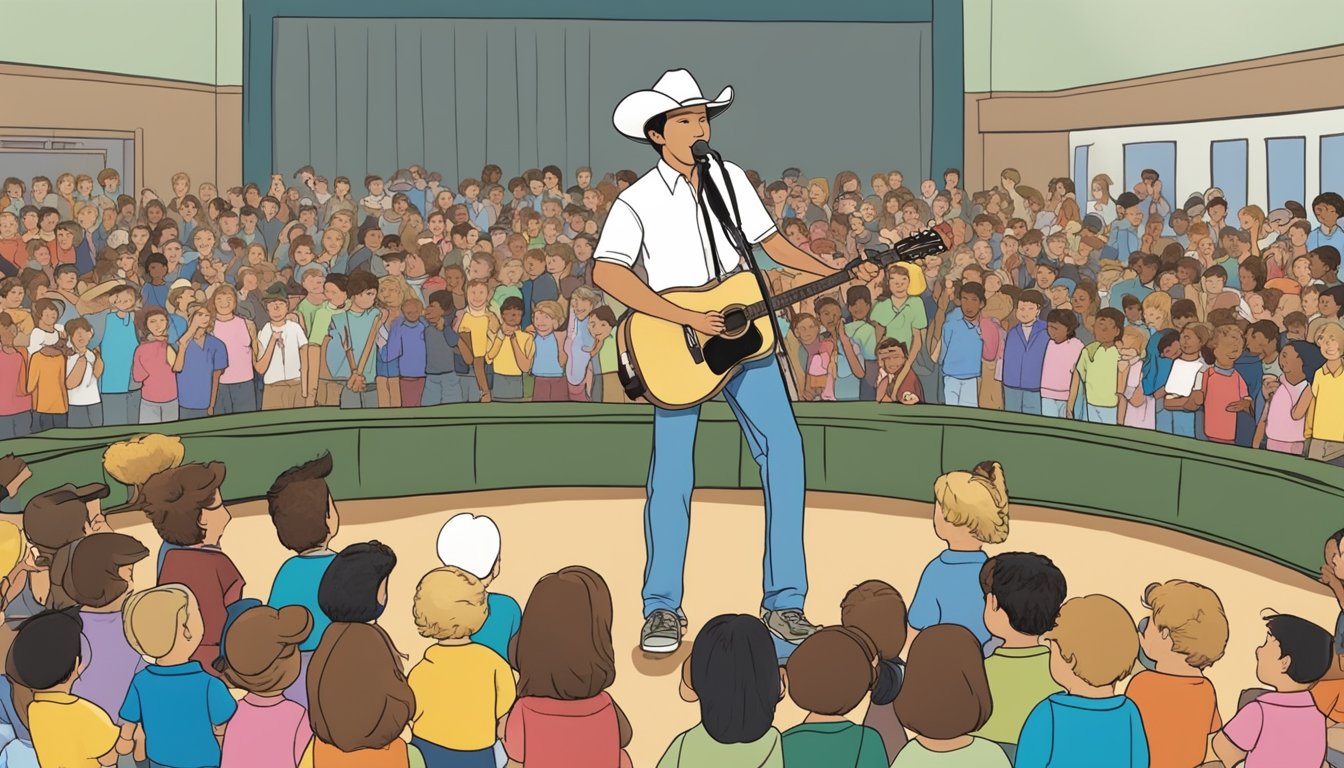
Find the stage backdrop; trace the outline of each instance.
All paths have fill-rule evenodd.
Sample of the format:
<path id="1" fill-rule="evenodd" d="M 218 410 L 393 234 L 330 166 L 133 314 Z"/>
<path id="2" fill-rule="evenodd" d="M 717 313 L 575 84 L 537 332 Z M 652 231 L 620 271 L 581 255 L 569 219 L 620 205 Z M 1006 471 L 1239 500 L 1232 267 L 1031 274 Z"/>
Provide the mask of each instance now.
<path id="1" fill-rule="evenodd" d="M 643 171 L 655 162 L 652 151 L 615 133 L 609 117 L 623 95 L 650 86 L 665 69 L 688 67 L 711 98 L 726 84 L 734 87 L 737 99 L 716 125 L 712 143 L 728 158 L 774 179 L 786 165 L 831 178 L 840 170 L 870 171 L 900 169 L 913 178 L 931 166 L 932 107 L 932 23 L 530 20 L 526 19 L 347 19 L 279 18 L 274 21 L 273 169 L 288 176 L 307 163 L 325 175 L 351 177 L 358 197 L 365 174 L 388 175 L 415 162 L 442 173 L 447 183 L 478 174 L 485 161 L 502 165 L 508 178 L 524 169 L 554 163 L 565 169 L 567 186 L 576 167 L 590 164 L 599 173 L 627 168 Z"/>

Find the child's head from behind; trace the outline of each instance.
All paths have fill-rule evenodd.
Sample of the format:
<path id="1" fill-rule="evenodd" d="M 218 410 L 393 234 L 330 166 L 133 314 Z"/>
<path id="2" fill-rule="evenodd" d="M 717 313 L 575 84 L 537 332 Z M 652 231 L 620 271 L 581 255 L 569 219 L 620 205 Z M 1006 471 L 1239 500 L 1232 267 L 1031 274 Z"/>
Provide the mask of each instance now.
<path id="1" fill-rule="evenodd" d="M 841 601 L 841 625 L 861 631 L 876 644 L 879 657 L 877 680 L 872 689 L 872 702 L 878 705 L 891 704 L 899 691 L 904 672 L 899 659 L 906 643 L 908 614 L 905 600 L 895 588 L 881 580 L 868 580 L 850 590 Z"/>
<path id="2" fill-rule="evenodd" d="M 1067 593 L 1067 584 L 1064 576 L 1051 560 L 1039 554 L 1023 552 L 1008 552 L 989 558 L 981 567 L 979 581 L 985 600 L 984 621 L 991 634 L 1003 638 L 1008 630 L 1032 637 L 1039 637 L 1053 628 Z"/>
<path id="3" fill-rule="evenodd" d="M 457 567 L 446 566 L 431 571 L 422 578 L 416 589 L 413 605 L 413 613 L 419 635 L 438 640 L 465 640 L 479 630 L 487 618 L 486 593 L 484 585 L 473 575 Z"/>
<path id="4" fill-rule="evenodd" d="M 930 627 L 919 633 L 911 645 L 907 673 L 901 690 L 895 701 L 896 714 L 905 727 L 924 737 L 935 739 L 955 739 L 977 730 L 987 722 L 992 712 L 992 702 L 980 644 L 970 631 L 959 625 L 942 624 Z"/>
<path id="5" fill-rule="evenodd" d="M 691 656 L 683 668 L 683 697 L 689 694 L 699 702 L 702 724 L 712 739 L 721 744 L 752 743 L 764 736 L 771 728 L 778 702 L 785 692 L 774 644 L 768 630 L 755 616 L 727 614 L 711 619 L 696 636 Z"/>
<path id="6" fill-rule="evenodd" d="M 1042 638 L 1047 640 L 1052 649 L 1050 667 L 1052 677 L 1071 693 L 1082 687 L 1105 688 L 1112 686 L 1129 675 L 1136 660 L 1139 648 L 1134 621 L 1126 609 L 1113 599 L 1102 595 L 1090 595 L 1069 600 L 1061 607 L 1055 627 Z"/>
<path id="7" fill-rule="evenodd" d="M 537 696 L 562 700 L 575 700 L 591 698 L 612 685 L 616 677 L 615 655 L 612 637 L 613 608 L 609 588 L 599 574 L 583 566 L 570 566 L 542 577 L 532 591 L 510 654 L 519 673 L 518 696 Z"/>
<path id="8" fill-rule="evenodd" d="M 88 662 L 81 644 L 82 622 L 77 611 L 45 611 L 31 617 L 20 624 L 8 654 L 5 674 L 18 684 L 35 691 L 49 690 L 71 681 Z"/>
<path id="9" fill-rule="evenodd" d="M 225 466 L 218 461 L 205 464 L 188 464 L 160 472 L 149 478 L 144 487 L 145 510 L 159 535 L 168 543 L 184 547 L 197 545 L 222 532 L 231 517 L 219 494 L 225 477 Z"/>
<path id="10" fill-rule="evenodd" d="M 335 556 L 321 579 L 317 594 L 319 608 L 334 622 L 365 623 L 374 621 L 382 614 L 387 602 L 388 581 L 398 559 L 391 548 L 376 540 L 348 545 Z"/>
<path id="11" fill-rule="evenodd" d="M 124 534 L 109 532 L 83 538 L 66 546 L 56 553 L 52 568 L 53 588 L 59 583 L 60 591 L 76 605 L 91 608 L 101 608 L 109 605 L 132 590 L 134 565 L 149 557 L 149 551 L 138 539 Z"/>
<path id="12" fill-rule="evenodd" d="M 199 647 L 204 630 L 203 620 L 195 597 L 188 587 L 180 584 L 165 584 L 132 596 L 123 607 L 123 626 L 128 641 L 137 653 L 151 659 L 161 659 L 176 651 L 178 656 L 188 656 Z"/>
<path id="13" fill-rule="evenodd" d="M 1265 642 L 1256 650 L 1257 666 L 1257 679 L 1277 690 L 1291 689 L 1303 690 L 1322 678 L 1327 673 L 1334 658 L 1332 636 L 1328 631 L 1300 617 L 1284 614 L 1277 614 L 1266 618 L 1267 634 Z"/>
<path id="14" fill-rule="evenodd" d="M 1153 614 L 1140 638 L 1140 646 L 1146 654 L 1160 665 L 1163 661 L 1172 660 L 1202 670 L 1210 666 L 1223 656 L 1229 636 L 1229 627 L 1221 601 L 1213 590 L 1195 583 L 1178 580 L 1171 580 L 1164 583 L 1151 583 L 1144 591 L 1143 606 Z"/>
<path id="15" fill-rule="evenodd" d="M 966 533 L 975 541 L 984 544 L 998 544 L 1006 540 L 1009 532 L 1009 500 L 1002 467 L 997 461 L 980 462 L 971 472 L 957 471 L 944 474 L 935 481 L 934 491 L 935 501 L 934 524 L 936 534 L 943 540 L 963 538 Z"/>
<path id="16" fill-rule="evenodd" d="M 456 567 L 470 574 L 487 586 L 497 576 L 500 559 L 501 537 L 497 526 L 490 517 L 461 513 L 452 517 L 444 524 L 439 533 L 437 543 L 438 556 L 443 565 Z"/>
<path id="17" fill-rule="evenodd" d="M 277 694 L 295 683 L 299 679 L 301 663 L 299 645 L 307 639 L 313 627 L 313 617 L 306 607 L 292 605 L 277 609 L 267 606 L 252 607 L 243 612 L 229 625 L 222 652 L 226 665 L 222 672 L 223 677 L 234 687 L 259 695 Z"/>
<path id="18" fill-rule="evenodd" d="M 843 716 L 855 709 L 869 693 L 877 681 L 878 647 L 865 633 L 851 627 L 833 626 L 823 628 L 808 638 L 790 654 L 787 666 L 789 693 L 796 704 L 805 711 L 825 716 Z"/>
<path id="19" fill-rule="evenodd" d="M 333 468 L 331 454 L 325 453 L 319 457 L 287 470 L 278 477 L 267 492 L 268 510 L 281 544 L 295 553 L 301 553 L 324 546 L 335 536 L 339 528 L 339 518 L 326 480 Z"/>

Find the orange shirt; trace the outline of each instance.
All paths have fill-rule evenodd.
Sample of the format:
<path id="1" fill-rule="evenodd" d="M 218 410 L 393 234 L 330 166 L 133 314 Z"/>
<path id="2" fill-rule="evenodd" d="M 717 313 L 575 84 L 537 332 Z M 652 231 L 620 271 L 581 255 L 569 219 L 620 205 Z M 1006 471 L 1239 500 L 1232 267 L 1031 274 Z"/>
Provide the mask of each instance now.
<path id="1" fill-rule="evenodd" d="M 39 413 L 52 414 L 61 414 L 68 413 L 68 392 L 65 382 L 65 357 L 60 355 L 53 356 L 41 354 L 34 354 L 29 358 L 28 373 L 28 390 L 32 394 L 33 410 Z"/>
<path id="2" fill-rule="evenodd" d="M 1205 762 L 1210 735 L 1219 731 L 1223 725 L 1218 711 L 1215 688 L 1207 678 L 1178 676 L 1146 670 L 1133 677 L 1125 693 L 1138 706 L 1148 740 L 1150 755 L 1150 768 L 1188 768 Z"/>
<path id="3" fill-rule="evenodd" d="M 1344 723 L 1344 679 L 1323 679 L 1315 684 L 1311 690 L 1311 694 L 1319 710 L 1333 723 Z"/>
<path id="4" fill-rule="evenodd" d="M 27 266 L 28 260 L 25 245 L 21 238 L 7 239 L 0 239 L 0 257 L 10 262 L 16 269 L 21 270 Z"/>

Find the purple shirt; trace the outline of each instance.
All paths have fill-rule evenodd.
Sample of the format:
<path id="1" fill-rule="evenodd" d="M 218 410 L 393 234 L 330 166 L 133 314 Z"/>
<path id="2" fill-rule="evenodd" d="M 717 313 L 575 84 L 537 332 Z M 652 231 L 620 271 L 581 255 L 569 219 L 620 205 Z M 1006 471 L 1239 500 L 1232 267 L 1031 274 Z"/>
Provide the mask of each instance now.
<path id="1" fill-rule="evenodd" d="M 203 411 L 209 407 L 214 372 L 226 369 L 228 365 L 228 352 L 223 342 L 211 334 L 205 334 L 203 346 L 192 339 L 186 346 L 182 368 L 177 377 L 179 407 Z"/>
<path id="2" fill-rule="evenodd" d="M 427 354 L 425 337 L 427 325 L 423 318 L 413 324 L 408 324 L 403 316 L 392 325 L 388 332 L 388 340 L 379 351 L 379 358 L 385 363 L 399 362 L 400 376 L 408 378 L 425 378 Z"/>
<path id="3" fill-rule="evenodd" d="M 1292 693 L 1268 692 L 1244 707 L 1227 723 L 1223 731 L 1234 746 L 1247 753 L 1244 768 L 1291 768 L 1322 765 L 1326 754 L 1326 723 L 1324 715 L 1317 709 L 1309 691 Z"/>
<path id="4" fill-rule="evenodd" d="M 1024 334 L 1022 325 L 1016 325 L 1007 334 L 1004 347 L 1002 381 L 1004 386 L 1031 391 L 1040 390 L 1046 351 L 1050 341 L 1046 328 L 1046 323 L 1038 319 L 1030 328 L 1030 334 Z"/>
<path id="5" fill-rule="evenodd" d="M 250 693 L 239 701 L 237 711 L 229 721 L 222 747 L 221 768 L 296 768 L 313 734 L 307 713 L 301 705 L 282 697 L 261 697 Z"/>
<path id="6" fill-rule="evenodd" d="M 95 704 L 110 715 L 114 723 L 121 724 L 119 713 L 134 675 L 148 665 L 130 645 L 125 636 L 121 611 L 102 613 L 81 611 L 80 616 L 83 622 L 83 634 L 90 650 L 86 668 L 74 683 L 72 693 Z"/>

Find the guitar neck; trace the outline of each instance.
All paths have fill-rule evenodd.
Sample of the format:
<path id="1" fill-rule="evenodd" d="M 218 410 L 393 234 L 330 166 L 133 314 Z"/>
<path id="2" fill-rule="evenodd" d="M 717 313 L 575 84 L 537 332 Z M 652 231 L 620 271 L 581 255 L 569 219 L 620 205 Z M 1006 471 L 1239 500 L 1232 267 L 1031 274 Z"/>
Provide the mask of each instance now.
<path id="1" fill-rule="evenodd" d="M 847 270 L 843 270 L 834 274 L 809 283 L 750 305 L 746 309 L 746 313 L 750 319 L 756 319 L 842 285 L 850 281 L 851 277 Z"/>

